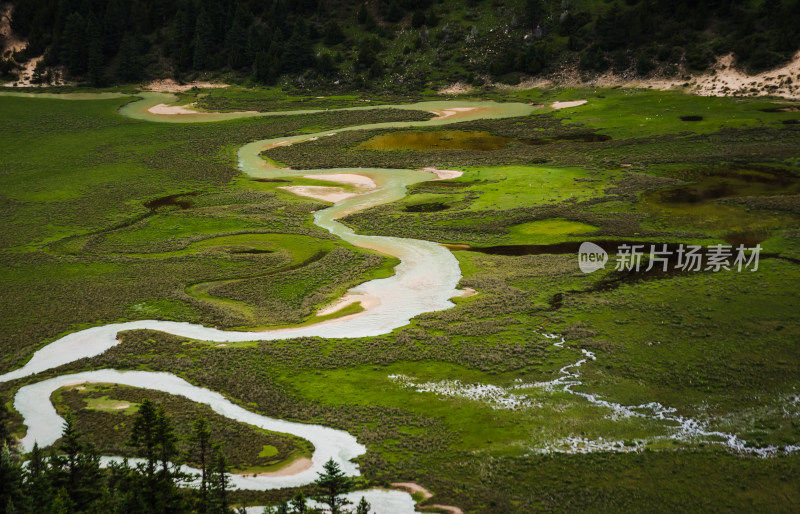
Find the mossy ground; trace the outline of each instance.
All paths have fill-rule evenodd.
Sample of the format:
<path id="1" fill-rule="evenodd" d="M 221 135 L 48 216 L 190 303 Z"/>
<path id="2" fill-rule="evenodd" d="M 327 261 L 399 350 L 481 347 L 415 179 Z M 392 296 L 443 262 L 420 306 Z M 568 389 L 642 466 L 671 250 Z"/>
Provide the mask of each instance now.
<path id="1" fill-rule="evenodd" d="M 799 268 L 797 127 L 782 122 L 799 114 L 763 112 L 771 102 L 736 99 L 712 99 L 649 91 L 577 90 L 556 92 L 509 92 L 504 97 L 546 103 L 554 99 L 589 99 L 586 105 L 561 111 L 544 110 L 526 118 L 465 123 L 461 128 L 515 138 L 549 138 L 556 142 L 490 151 L 449 150 L 404 152 L 352 149 L 376 133 L 349 133 L 267 154 L 294 166 L 356 166 L 369 162 L 390 167 L 450 166 L 466 172 L 457 180 L 417 184 L 404 200 L 346 218 L 358 231 L 480 246 L 560 243 L 587 239 L 710 244 L 745 235 L 765 247 L 758 271 L 624 276 L 609 269 L 589 275 L 578 272 L 576 254 L 500 255 L 456 250 L 466 285 L 479 291 L 447 311 L 425 314 L 387 336 L 352 340 L 311 339 L 219 346 L 143 331 L 122 334 L 124 343 L 103 355 L 43 374 L 101 367 L 170 371 L 267 415 L 328 425 L 352 432 L 369 450 L 359 461 L 366 481 L 376 484 L 415 479 L 436 493 L 431 502 L 457 504 L 469 512 L 744 510 L 786 510 L 798 502 L 799 456 L 762 459 L 733 454 L 707 437 L 673 442 L 674 424 L 642 418 L 618 418 L 576 396 L 535 387 L 510 391 L 528 397 L 532 406 L 508 410 L 463 396 L 420 392 L 389 377 L 402 374 L 418 383 L 512 386 L 552 380 L 585 349 L 598 357 L 582 366 L 579 390 L 627 405 L 658 401 L 717 430 L 734 433 L 756 446 L 800 443 L 800 370 Z M 91 151 L 79 152 L 87 186 L 64 185 L 41 171 L 46 156 L 14 139 L 5 176 L 12 194 L 5 208 L 9 242 L 2 254 L 6 282 L 16 304 L 6 307 L 7 369 L 60 332 L 96 321 L 153 316 L 233 325 L 247 317 L 231 301 L 254 317 L 266 295 L 258 274 L 277 272 L 297 286 L 272 291 L 302 320 L 302 304 L 322 286 L 316 280 L 342 261 L 320 259 L 294 270 L 322 250 L 368 261 L 372 257 L 331 238 L 310 225 L 310 212 L 321 206 L 275 190 L 281 183 L 248 181 L 236 175 L 231 156 L 237 143 L 328 121 L 249 120 L 164 130 L 113 116 L 114 102 L 83 104 L 80 109 L 50 101 L 40 112 L 35 102 L 16 108 L 21 121 L 4 118 L 7 132 L 30 130 L 51 116 L 50 137 L 72 141 L 78 120 L 97 140 L 121 130 L 133 138 L 99 165 L 86 167 Z M 593 440 L 645 442 L 641 453 L 601 452 L 587 455 L 539 454 L 547 444 L 572 436 Z M 142 203 L 157 197 L 195 191 L 190 208 L 164 207 L 149 215 Z M 329 290 L 332 297 L 353 282 L 385 272 L 388 262 L 378 260 Z M 241 499 L 258 503 L 290 492 L 242 493 Z M 52 147 L 63 163 L 78 160 L 69 143 Z M 175 166 L 152 163 L 152 155 L 169 148 Z M 565 334 L 564 349 L 540 335 L 544 331 Z M 574 134 L 602 134 L 611 140 L 563 139 Z M 73 219 L 59 216 L 84 203 L 90 207 Z M 93 301 L 76 306 L 80 297 L 111 299 L 110 308 Z M 700 114 L 705 120 L 687 123 L 679 117 Z M 105 175 L 122 161 L 115 182 Z M 130 225 L 112 227 L 145 214 Z"/>

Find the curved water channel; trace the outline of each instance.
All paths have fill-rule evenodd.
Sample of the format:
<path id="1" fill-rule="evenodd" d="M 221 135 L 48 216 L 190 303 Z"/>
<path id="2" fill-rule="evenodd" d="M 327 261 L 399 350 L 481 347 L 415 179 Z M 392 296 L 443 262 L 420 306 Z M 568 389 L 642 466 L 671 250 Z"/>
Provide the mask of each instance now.
<path id="1" fill-rule="evenodd" d="M 408 185 L 436 178 L 432 173 L 401 169 L 362 169 L 290 170 L 276 167 L 259 155 L 265 150 L 280 145 L 295 144 L 331 135 L 332 130 L 318 133 L 259 141 L 243 145 L 238 152 L 239 167 L 244 173 L 257 178 L 289 177 L 313 174 L 356 174 L 370 177 L 378 187 L 374 190 L 339 202 L 314 214 L 314 223 L 352 244 L 396 257 L 401 261 L 392 277 L 369 281 L 350 290 L 348 294 L 370 299 L 368 308 L 359 314 L 335 319 L 319 324 L 261 332 L 234 332 L 187 323 L 147 320 L 98 326 L 69 334 L 37 351 L 23 367 L 0 376 L 0 383 L 21 378 L 84 358 L 98 355 L 118 344 L 117 333 L 124 330 L 153 329 L 183 337 L 219 342 L 271 340 L 308 336 L 353 338 L 385 334 L 408 323 L 416 315 L 451 307 L 450 298 L 458 294 L 456 287 L 461 275 L 457 259 L 445 248 L 432 242 L 390 237 L 359 235 L 336 220 L 344 215 L 403 198 Z M 366 452 L 366 448 L 346 432 L 316 425 L 288 422 L 259 415 L 237 406 L 218 393 L 191 384 L 171 374 L 137 371 L 120 371 L 107 369 L 59 376 L 20 388 L 15 398 L 15 407 L 23 417 L 28 431 L 22 442 L 23 450 L 30 450 L 36 441 L 42 446 L 51 445 L 60 435 L 62 421 L 49 401 L 51 393 L 60 387 L 89 382 L 114 383 L 163 391 L 205 404 L 224 416 L 273 431 L 292 434 L 312 442 L 315 448 L 311 468 L 290 476 L 250 477 L 235 475 L 232 482 L 242 489 L 260 489 L 292 487 L 311 483 L 328 459 L 333 458 L 348 475 L 358 475 L 357 466 L 350 460 Z M 529 115 L 534 109 L 526 104 L 438 101 L 404 105 L 354 107 L 345 110 L 392 108 L 435 112 L 437 116 L 427 121 L 379 123 L 341 128 L 335 132 L 438 125 L 471 120 Z M 160 106 L 176 99 L 175 95 L 160 93 L 142 93 L 142 99 L 123 106 L 119 113 L 132 118 L 157 122 L 212 122 L 244 117 L 293 115 L 323 112 L 318 110 L 259 113 L 209 113 L 157 114 L 170 111 Z M 369 491 L 375 511 L 404 512 L 413 511 L 413 502 L 407 494 L 394 491 Z M 85 100 L 112 98 L 120 95 L 83 93 L 65 94 L 0 93 L 7 96 Z"/>

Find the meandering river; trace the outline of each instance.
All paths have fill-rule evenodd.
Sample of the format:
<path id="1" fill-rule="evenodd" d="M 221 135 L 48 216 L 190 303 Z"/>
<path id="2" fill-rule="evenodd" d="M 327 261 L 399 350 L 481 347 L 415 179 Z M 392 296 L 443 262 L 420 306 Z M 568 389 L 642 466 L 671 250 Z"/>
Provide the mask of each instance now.
<path id="1" fill-rule="evenodd" d="M 117 333 L 124 330 L 153 329 L 183 337 L 219 342 L 288 339 L 303 336 L 334 338 L 353 338 L 386 334 L 409 323 L 410 319 L 420 314 L 449 308 L 461 275 L 457 259 L 445 248 L 432 242 L 390 237 L 360 235 L 337 221 L 339 217 L 403 198 L 408 185 L 437 178 L 430 172 L 400 169 L 364 169 L 290 170 L 275 167 L 259 154 L 277 145 L 296 144 L 330 135 L 332 130 L 319 133 L 258 141 L 242 146 L 238 153 L 238 166 L 243 173 L 260 178 L 301 176 L 311 174 L 357 174 L 369 177 L 378 185 L 376 189 L 342 201 L 315 213 L 314 223 L 356 246 L 372 249 L 401 259 L 392 277 L 365 282 L 347 293 L 370 299 L 369 307 L 361 313 L 318 324 L 263 332 L 242 332 L 226 331 L 195 324 L 150 320 L 103 325 L 71 333 L 40 349 L 23 367 L 0 376 L 0 383 L 22 378 L 84 358 L 98 355 L 118 344 Z M 28 451 L 36 441 L 42 446 L 50 445 L 59 437 L 62 421 L 49 401 L 51 393 L 60 387 L 88 382 L 114 383 L 163 391 L 208 405 L 217 412 L 232 419 L 274 431 L 292 434 L 313 442 L 315 449 L 310 468 L 290 476 L 250 477 L 234 476 L 233 484 L 244 489 L 260 489 L 294 487 L 312 482 L 328 459 L 333 458 L 348 475 L 358 475 L 358 468 L 351 460 L 367 450 L 346 432 L 316 425 L 288 422 L 259 415 L 237 406 L 218 393 L 189 383 L 171 374 L 107 369 L 59 376 L 21 387 L 15 397 L 15 407 L 23 417 L 28 430 L 21 444 Z M 380 123 L 340 128 L 336 132 L 440 125 L 462 121 L 529 115 L 534 109 L 528 105 L 513 103 L 438 101 L 405 105 L 363 106 L 344 110 L 392 108 L 435 112 L 436 117 L 426 121 Z M 261 113 L 182 113 L 165 105 L 176 100 L 175 95 L 160 93 L 142 93 L 140 99 L 121 107 L 120 114 L 133 118 L 153 122 L 218 122 L 242 117 L 308 114 L 322 111 L 316 110 Z M 368 493 L 375 512 L 414 512 L 413 502 L 407 494 L 394 491 L 373 490 Z M 83 93 L 63 94 L 0 93 L 0 95 L 71 100 L 86 100 L 110 98 L 120 95 Z"/>

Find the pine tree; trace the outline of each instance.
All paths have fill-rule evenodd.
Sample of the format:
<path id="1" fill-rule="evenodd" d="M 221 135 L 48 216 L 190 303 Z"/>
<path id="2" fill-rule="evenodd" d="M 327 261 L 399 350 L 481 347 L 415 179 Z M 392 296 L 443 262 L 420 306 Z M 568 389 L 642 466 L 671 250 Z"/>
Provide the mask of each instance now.
<path id="1" fill-rule="evenodd" d="M 274 41 L 270 46 L 269 50 L 259 52 L 254 63 L 254 78 L 256 82 L 267 84 L 273 84 L 278 77 L 280 69 L 280 60 L 278 56 L 279 46 Z"/>
<path id="2" fill-rule="evenodd" d="M 12 454 L 7 444 L 4 443 L 0 455 L 0 503 L 5 509 L 6 513 L 15 511 L 24 506 L 25 500 L 23 485 L 23 471 L 22 466 Z"/>
<path id="3" fill-rule="evenodd" d="M 173 462 L 177 456 L 176 439 L 171 423 L 161 407 L 157 407 L 151 401 L 146 399 L 141 404 L 134 423 L 129 444 L 136 449 L 137 456 L 145 460 L 137 468 L 141 476 L 141 488 L 145 503 L 151 512 L 171 512 L 179 509 L 182 501 L 176 482 L 183 477 L 174 467 L 178 466 Z"/>
<path id="4" fill-rule="evenodd" d="M 116 63 L 114 71 L 114 75 L 119 82 L 132 82 L 140 78 L 141 74 L 141 70 L 135 39 L 130 33 L 126 33 L 123 37 L 116 59 Z"/>
<path id="5" fill-rule="evenodd" d="M 532 29 L 539 25 L 544 25 L 544 8 L 542 4 L 542 0 L 526 0 L 525 7 L 525 19 L 528 27 Z"/>
<path id="6" fill-rule="evenodd" d="M 54 487 L 65 491 L 71 504 L 78 510 L 87 510 L 100 495 L 97 486 L 101 481 L 102 476 L 98 457 L 91 446 L 83 443 L 81 434 L 75 425 L 73 414 L 67 414 L 59 446 L 51 452 L 47 474 L 50 481 Z"/>
<path id="7" fill-rule="evenodd" d="M 75 511 L 76 507 L 70 498 L 66 488 L 60 488 L 48 513 L 57 514 L 71 514 Z"/>
<path id="8" fill-rule="evenodd" d="M 211 54 L 212 42 L 214 34 L 214 27 L 205 8 L 201 8 L 197 18 L 194 41 L 193 69 L 198 70 L 202 70 L 208 68 L 211 62 Z"/>
<path id="9" fill-rule="evenodd" d="M 11 442 L 10 432 L 8 428 L 9 423 L 10 419 L 10 415 L 7 408 L 5 403 L 4 398 L 0 398 L 0 446 L 4 445 Z"/>
<path id="10" fill-rule="evenodd" d="M 223 451 L 221 443 L 215 446 L 214 457 L 214 461 L 210 478 L 210 504 L 211 508 L 210 512 L 217 514 L 227 513 L 229 509 L 228 502 L 228 493 L 230 489 L 230 480 L 227 473 L 227 460 Z"/>
<path id="11" fill-rule="evenodd" d="M 36 65 L 33 72 L 31 80 L 34 83 L 41 83 L 45 82 L 48 77 L 46 65 L 44 59 L 41 59 Z"/>
<path id="12" fill-rule="evenodd" d="M 317 65 L 316 67 L 319 72 L 324 75 L 328 75 L 336 71 L 336 67 L 333 56 L 329 53 L 322 53 L 320 57 L 317 60 Z"/>
<path id="13" fill-rule="evenodd" d="M 158 415 L 155 404 L 147 398 L 140 405 L 132 429 L 129 445 L 135 447 L 137 456 L 145 460 L 145 462 L 139 466 L 141 471 L 147 479 L 154 480 L 156 475 L 158 461 L 157 460 L 157 451 L 156 428 Z"/>
<path id="14" fill-rule="evenodd" d="M 52 485 L 49 478 L 49 463 L 40 447 L 35 442 L 27 466 L 27 473 L 25 479 L 25 487 L 30 499 L 30 511 L 35 512 L 46 512 L 53 500 L 53 492 Z"/>
<path id="15" fill-rule="evenodd" d="M 316 499 L 328 505 L 331 514 L 339 514 L 343 512 L 342 507 L 350 504 L 351 502 L 345 498 L 339 497 L 349 492 L 353 487 L 353 481 L 342 472 L 338 464 L 331 458 L 324 466 L 324 473 L 318 473 L 319 477 L 314 483 L 320 492 Z"/>
<path id="16" fill-rule="evenodd" d="M 370 503 L 366 501 L 366 497 L 362 496 L 360 501 L 357 505 L 356 510 L 356 514 L 369 514 L 371 507 Z"/>
<path id="17" fill-rule="evenodd" d="M 226 38 L 226 48 L 228 56 L 228 64 L 232 69 L 237 70 L 243 68 L 252 60 L 249 54 L 248 39 L 248 33 L 247 28 L 250 24 L 252 16 L 240 4 L 237 7 L 232 24 L 228 31 Z"/>
<path id="18" fill-rule="evenodd" d="M 298 491 L 295 495 L 290 501 L 291 506 L 294 514 L 306 514 L 308 510 L 307 511 L 306 499 L 302 491 Z"/>
<path id="19" fill-rule="evenodd" d="M 143 493 L 143 482 L 140 473 L 136 468 L 132 468 L 126 458 L 121 462 L 114 462 L 110 463 L 107 470 L 108 474 L 107 482 L 110 493 L 114 499 L 116 507 L 116 512 L 148 512 L 149 508 Z"/>
<path id="20" fill-rule="evenodd" d="M 325 24 L 324 34 L 325 32 L 324 40 L 325 46 L 333 46 L 341 43 L 345 41 L 346 37 L 339 24 L 335 20 L 331 19 Z"/>
<path id="21" fill-rule="evenodd" d="M 426 17 L 423 11 L 419 10 L 414 12 L 411 23 L 412 23 L 412 27 L 418 29 L 425 25 L 426 21 Z"/>
<path id="22" fill-rule="evenodd" d="M 386 18 L 389 22 L 395 23 L 400 22 L 404 15 L 403 9 L 399 5 L 396 0 L 391 0 L 387 11 Z"/>
<path id="23" fill-rule="evenodd" d="M 366 4 L 361 4 L 361 5 L 357 13 L 357 20 L 358 24 L 362 25 L 366 23 L 367 23 L 369 15 L 368 10 L 367 12 Z"/>
<path id="24" fill-rule="evenodd" d="M 129 2 L 125 0 L 110 0 L 106 9 L 103 19 L 104 53 L 109 57 L 113 57 L 118 51 L 123 37 L 129 25 Z"/>
<path id="25" fill-rule="evenodd" d="M 276 0 L 273 4 L 270 13 L 270 20 L 272 25 L 283 32 L 287 32 L 288 27 L 287 23 L 288 15 L 288 11 L 286 5 L 283 0 Z"/>
<path id="26" fill-rule="evenodd" d="M 172 424 L 165 412 L 163 406 L 157 407 L 156 430 L 156 438 L 158 446 L 158 454 L 161 470 L 161 479 L 167 481 L 172 480 L 176 473 L 172 469 L 173 462 L 178 455 L 177 440 Z"/>
<path id="27" fill-rule="evenodd" d="M 289 73 L 300 73 L 314 66 L 315 60 L 311 43 L 308 36 L 308 30 L 307 26 L 301 19 L 295 26 L 295 28 L 287 44 L 282 58 L 283 70 Z"/>
<path id="28" fill-rule="evenodd" d="M 87 45 L 86 22 L 79 12 L 73 12 L 67 19 L 64 32 L 64 40 L 62 62 L 65 62 L 70 74 L 74 76 L 81 76 L 86 72 L 88 61 Z"/>
<path id="29" fill-rule="evenodd" d="M 87 65 L 87 78 L 90 84 L 95 87 L 102 85 L 103 81 L 104 67 L 103 40 L 100 28 L 94 16 L 90 15 L 87 27 L 88 50 Z"/>
<path id="30" fill-rule="evenodd" d="M 211 431 L 208 426 L 208 422 L 203 418 L 198 418 L 193 423 L 193 430 L 190 441 L 192 446 L 188 455 L 188 459 L 195 460 L 200 463 L 201 479 L 201 483 L 198 492 L 198 509 L 200 513 L 204 513 L 208 511 L 209 504 L 208 491 L 208 469 L 211 464 Z"/>

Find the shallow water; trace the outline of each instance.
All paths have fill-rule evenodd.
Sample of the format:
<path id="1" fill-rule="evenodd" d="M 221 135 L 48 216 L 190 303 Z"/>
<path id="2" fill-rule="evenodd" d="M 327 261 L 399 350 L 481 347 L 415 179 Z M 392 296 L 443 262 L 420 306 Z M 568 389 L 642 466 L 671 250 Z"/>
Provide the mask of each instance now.
<path id="1" fill-rule="evenodd" d="M 401 260 L 392 277 L 369 281 L 351 289 L 349 293 L 366 294 L 378 299 L 378 305 L 357 316 L 336 319 L 321 324 L 256 333 L 227 331 L 187 323 L 147 320 L 103 325 L 71 333 L 37 351 L 23 367 L 0 376 L 0 383 L 21 378 L 84 358 L 98 355 L 118 344 L 117 333 L 124 330 L 151 329 L 189 338 L 218 342 L 286 339 L 303 336 L 338 337 L 361 337 L 385 334 L 408 323 L 412 317 L 427 312 L 449 308 L 461 275 L 457 259 L 445 247 L 427 241 L 361 235 L 335 220 L 348 214 L 403 198 L 408 185 L 434 179 L 434 174 L 414 170 L 388 169 L 286 170 L 274 167 L 259 154 L 278 144 L 294 144 L 331 133 L 312 134 L 254 142 L 244 146 L 238 152 L 240 170 L 254 178 L 267 180 L 310 174 L 356 173 L 368 176 L 379 186 L 375 190 L 343 201 L 315 213 L 315 223 L 352 244 L 397 257 Z M 171 374 L 133 371 L 100 370 L 56 377 L 19 388 L 14 405 L 23 417 L 28 431 L 22 442 L 27 451 L 37 442 L 42 446 L 52 444 L 59 436 L 62 423 L 49 400 L 51 392 L 66 385 L 88 381 L 122 384 L 153 389 L 179 395 L 210 406 L 219 413 L 233 419 L 275 431 L 293 434 L 311 441 L 315 447 L 312 468 L 288 477 L 233 477 L 236 487 L 261 489 L 299 486 L 312 482 L 326 460 L 333 458 L 348 475 L 358 475 L 358 467 L 350 461 L 366 449 L 346 432 L 316 425 L 287 422 L 252 413 L 233 404 L 218 393 L 192 385 Z M 420 122 L 396 122 L 347 127 L 339 130 L 363 130 L 446 124 L 465 120 L 527 115 L 534 109 L 524 104 L 499 104 L 492 102 L 425 102 L 411 105 L 377 107 L 437 111 L 456 108 L 455 114 Z M 152 114 L 148 110 L 151 106 L 176 100 L 173 94 L 145 93 L 142 100 L 127 104 L 120 109 L 120 114 L 141 120 L 175 122 L 220 121 L 241 117 L 298 114 L 320 111 L 290 111 L 274 113 L 205 113 L 178 115 Z M 370 490 L 368 498 L 376 512 L 414 512 L 414 503 L 409 494 L 395 491 Z M 348 110 L 376 108 L 369 105 Z M 36 96 L 32 94 L 11 94 L 15 96 Z M 87 94 L 81 94 L 80 99 L 89 99 Z"/>
<path id="2" fill-rule="evenodd" d="M 589 403 L 610 409 L 613 418 L 637 417 L 666 422 L 671 425 L 672 433 L 667 437 L 675 440 L 692 442 L 709 439 L 712 443 L 722 445 L 740 454 L 749 454 L 762 458 L 800 453 L 800 446 L 796 445 L 755 447 L 735 434 L 711 429 L 708 422 L 677 414 L 677 409 L 654 402 L 636 405 L 626 405 L 602 398 L 600 395 L 574 390 L 584 386 L 581 377 L 580 368 L 588 362 L 597 360 L 595 353 L 584 349 L 580 349 L 582 357 L 575 362 L 562 367 L 559 371 L 559 377 L 547 382 L 532 384 L 519 383 L 515 388 L 526 389 L 533 387 L 542 388 L 549 391 L 560 391 L 586 399 Z M 592 440 L 581 437 L 570 437 L 533 450 L 537 453 L 586 453 L 594 451 L 638 452 L 643 449 L 644 441 L 638 441 L 631 445 L 618 441 Z M 564 348 L 565 338 L 556 334 L 542 333 L 543 337 L 556 341 L 552 346 Z"/>
<path id="3" fill-rule="evenodd" d="M 362 496 L 371 504 L 370 512 L 376 514 L 410 514 L 421 513 L 415 509 L 415 503 L 410 494 L 399 491 L 383 489 L 370 489 L 368 490 L 352 492 L 341 496 L 352 502 L 351 508 L 357 505 Z M 249 514 L 262 514 L 264 507 L 261 506 L 257 507 L 249 507 L 244 510 Z M 313 500 L 308 500 L 307 505 L 313 508 L 324 508 L 325 505 Z"/>
<path id="4" fill-rule="evenodd" d="M 409 185 L 436 178 L 432 173 L 401 169 L 374 169 L 352 168 L 316 170 L 290 170 L 277 168 L 260 156 L 262 152 L 279 144 L 295 144 L 332 133 L 325 131 L 319 133 L 258 141 L 242 146 L 238 153 L 239 168 L 246 174 L 256 179 L 272 179 L 317 174 L 354 173 L 368 176 L 379 186 L 376 190 L 345 200 L 315 213 L 315 223 L 352 244 L 394 256 L 401 260 L 392 277 L 369 281 L 351 289 L 351 293 L 368 294 L 379 300 L 378 306 L 352 318 L 336 319 L 320 324 L 261 332 L 234 332 L 185 323 L 145 320 L 94 327 L 66 335 L 36 352 L 25 366 L 0 376 L 2 382 L 26 376 L 84 358 L 98 355 L 117 344 L 116 333 L 123 330 L 146 329 L 158 330 L 184 337 L 219 342 L 285 339 L 304 336 L 335 337 L 370 337 L 388 333 L 409 323 L 410 319 L 422 313 L 445 309 L 453 306 L 449 299 L 458 294 L 456 287 L 461 275 L 457 259 L 446 248 L 432 242 L 391 237 L 359 235 L 336 220 L 348 214 L 403 198 Z M 493 102 L 455 102 L 441 101 L 388 107 L 441 111 L 447 108 L 478 107 L 473 111 L 465 111 L 454 117 L 424 121 L 380 123 L 347 127 L 339 130 L 367 130 L 383 128 L 435 125 L 486 117 L 496 118 L 529 114 L 534 108 L 523 104 L 501 104 Z M 148 113 L 147 108 L 175 96 L 161 93 L 144 93 L 144 100 L 128 104 L 119 111 L 126 116 L 137 112 L 142 119 L 162 121 L 171 116 Z M 201 113 L 210 120 L 221 121 L 214 113 Z M 184 115 L 174 115 L 170 117 L 184 119 Z"/>
<path id="5" fill-rule="evenodd" d="M 673 226 L 690 227 L 722 232 L 718 234 L 731 243 L 755 244 L 768 238 L 771 232 L 777 228 L 794 224 L 796 217 L 787 212 L 776 214 L 766 218 L 761 213 L 753 212 L 745 205 L 725 203 L 729 199 L 754 197 L 791 195 L 800 192 L 800 178 L 781 168 L 762 166 L 736 167 L 732 166 L 697 173 L 690 177 L 690 182 L 642 194 L 640 204 L 644 210 L 669 220 Z"/>
<path id="6" fill-rule="evenodd" d="M 105 369 L 60 376 L 21 387 L 15 397 L 15 408 L 29 424 L 28 431 L 21 442 L 23 451 L 30 451 L 36 441 L 41 446 L 49 446 L 59 438 L 63 421 L 49 400 L 52 393 L 61 387 L 83 383 L 112 383 L 161 391 L 187 398 L 192 401 L 206 405 L 219 414 L 231 419 L 271 431 L 296 435 L 312 443 L 315 449 L 310 468 L 293 475 L 282 477 L 275 476 L 263 477 L 232 475 L 232 483 L 243 489 L 270 489 L 300 486 L 312 482 L 323 469 L 324 463 L 333 458 L 349 476 L 358 474 L 357 466 L 350 460 L 366 452 L 366 448 L 347 432 L 313 424 L 297 423 L 267 417 L 249 411 L 233 403 L 220 394 L 191 384 L 182 379 L 167 373 L 139 371 L 121 371 Z"/>

